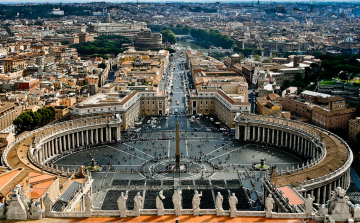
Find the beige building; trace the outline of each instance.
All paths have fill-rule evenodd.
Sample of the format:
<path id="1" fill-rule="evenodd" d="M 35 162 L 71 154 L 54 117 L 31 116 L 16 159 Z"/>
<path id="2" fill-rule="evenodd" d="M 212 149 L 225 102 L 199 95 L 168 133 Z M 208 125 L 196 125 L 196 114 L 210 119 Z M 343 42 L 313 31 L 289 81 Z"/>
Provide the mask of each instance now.
<path id="1" fill-rule="evenodd" d="M 162 95 L 162 94 L 152 90 L 143 90 L 123 91 L 119 85 L 107 84 L 99 89 L 99 93 L 74 106 L 72 111 L 70 113 L 72 119 L 94 116 L 110 116 L 115 113 L 120 115 L 122 122 L 122 129 L 126 129 L 131 126 L 139 120 L 140 116 L 155 115 L 162 115 L 166 113 L 166 96 Z"/>
<path id="2" fill-rule="evenodd" d="M 234 126 L 233 120 L 238 112 L 251 112 L 251 104 L 247 102 L 244 97 L 231 97 L 224 92 L 223 90 L 215 88 L 210 89 L 205 87 L 197 87 L 196 91 L 193 91 L 189 99 L 189 110 L 191 114 L 199 114 L 199 113 L 207 115 L 211 114 L 215 114 L 222 122 L 231 128 L 235 127 Z"/>
<path id="3" fill-rule="evenodd" d="M 22 111 L 21 107 L 17 106 L 15 103 L 9 102 L 4 102 L 6 103 L 1 103 L 0 112 L 0 130 L 3 130 L 11 126 L 14 119 L 15 119 L 20 115 Z"/>
<path id="4" fill-rule="evenodd" d="M 350 119 L 349 122 L 349 129 L 348 138 L 349 144 L 354 145 L 358 145 L 360 142 L 357 141 L 357 135 L 360 131 L 360 117 L 356 117 L 355 119 Z"/>

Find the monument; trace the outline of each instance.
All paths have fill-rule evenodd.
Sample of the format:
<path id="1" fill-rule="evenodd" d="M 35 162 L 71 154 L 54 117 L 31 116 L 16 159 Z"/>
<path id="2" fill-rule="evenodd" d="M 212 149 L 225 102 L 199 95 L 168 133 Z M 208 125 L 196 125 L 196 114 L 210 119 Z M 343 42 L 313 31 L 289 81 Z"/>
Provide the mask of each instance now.
<path id="1" fill-rule="evenodd" d="M 163 190 L 161 190 L 158 195 L 156 199 L 156 207 L 158 212 L 158 216 L 163 216 L 164 214 L 164 206 L 163 201 L 165 198 L 165 196 L 163 196 Z"/>
<path id="2" fill-rule="evenodd" d="M 117 202 L 120 213 L 120 217 L 126 217 L 127 215 L 126 202 L 128 198 L 128 195 L 126 191 L 125 197 L 123 192 L 121 192 L 121 196 L 118 198 Z"/>
<path id="3" fill-rule="evenodd" d="M 143 200 L 143 199 L 140 194 L 140 192 L 138 192 L 136 196 L 134 198 L 134 213 L 136 216 L 140 216 L 140 211 Z"/>
<path id="4" fill-rule="evenodd" d="M 194 213 L 193 211 L 194 216 L 198 216 L 200 211 L 200 207 L 199 209 L 202 193 L 201 191 L 200 195 L 196 189 L 195 194 L 193 197 L 192 203 L 193 207 L 193 209 Z"/>
<path id="5" fill-rule="evenodd" d="M 267 198 L 265 200 L 265 211 L 266 217 L 271 217 L 272 211 L 273 210 L 275 201 L 274 200 L 272 197 L 272 194 L 269 194 Z"/>
<path id="6" fill-rule="evenodd" d="M 224 211 L 222 206 L 223 202 L 223 197 L 219 191 L 218 194 L 216 198 L 216 206 L 217 216 L 222 216 L 224 215 Z"/>
<path id="7" fill-rule="evenodd" d="M 230 217 L 237 217 L 237 210 L 236 205 L 238 204 L 238 200 L 236 196 L 235 197 L 235 193 L 231 193 L 233 194 L 229 197 L 230 213 Z"/>
<path id="8" fill-rule="evenodd" d="M 177 189 L 174 193 L 172 197 L 172 201 L 174 206 L 175 211 L 175 215 L 177 216 L 181 216 L 182 215 L 181 212 L 182 209 L 181 206 L 182 199 L 181 194 L 181 190 Z"/>

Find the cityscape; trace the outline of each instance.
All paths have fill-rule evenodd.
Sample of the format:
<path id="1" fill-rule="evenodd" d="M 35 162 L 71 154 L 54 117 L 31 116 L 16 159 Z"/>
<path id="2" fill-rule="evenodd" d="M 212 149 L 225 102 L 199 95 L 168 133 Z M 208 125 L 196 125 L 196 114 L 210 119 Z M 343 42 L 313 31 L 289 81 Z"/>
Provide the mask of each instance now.
<path id="1" fill-rule="evenodd" d="M 360 222 L 360 3 L 356 1 L 329 1 L 321 0 L 299 1 L 157 1 L 70 1 L 56 2 L 4 0 L 0 5 L 0 219 L 11 222 L 247 222 L 326 222 Z"/>

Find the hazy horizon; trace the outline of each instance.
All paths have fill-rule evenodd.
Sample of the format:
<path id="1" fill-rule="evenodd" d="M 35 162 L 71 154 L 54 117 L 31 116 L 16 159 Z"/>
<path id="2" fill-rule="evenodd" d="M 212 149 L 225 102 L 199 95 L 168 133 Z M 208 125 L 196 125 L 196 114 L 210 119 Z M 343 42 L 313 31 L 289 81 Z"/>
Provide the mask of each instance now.
<path id="1" fill-rule="evenodd" d="M 137 0 L 59 0 L 29 0 L 1 0 L 0 4 L 7 4 L 30 3 L 84 3 L 97 2 L 120 3 L 135 3 Z M 252 2 L 257 3 L 257 0 L 215 0 L 208 1 L 204 0 L 180 0 L 182 1 L 176 0 L 139 0 L 139 3 L 195 3 L 213 3 L 217 2 L 228 3 L 244 3 L 242 2 L 250 3 Z M 263 2 L 270 3 L 268 2 L 296 3 L 309 3 L 316 2 L 317 4 L 332 3 L 359 3 L 360 0 L 355 1 L 347 0 L 315 0 L 317 1 L 309 0 L 298 0 L 294 1 L 284 0 L 261 0 L 260 3 Z"/>

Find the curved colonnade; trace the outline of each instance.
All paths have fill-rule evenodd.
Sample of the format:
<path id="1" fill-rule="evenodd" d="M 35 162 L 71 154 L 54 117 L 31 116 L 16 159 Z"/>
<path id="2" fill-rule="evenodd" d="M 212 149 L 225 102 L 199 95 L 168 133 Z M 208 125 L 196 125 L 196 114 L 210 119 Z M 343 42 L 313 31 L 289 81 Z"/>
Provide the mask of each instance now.
<path id="1" fill-rule="evenodd" d="M 121 121 L 119 118 L 109 117 L 91 117 L 63 122 L 42 127 L 33 131 L 24 133 L 20 135 L 11 143 L 6 147 L 2 156 L 2 165 L 12 169 L 21 166 L 27 166 L 32 169 L 37 170 L 43 170 L 55 174 L 60 174 L 67 177 L 69 173 L 63 170 L 55 169 L 47 164 L 47 162 L 64 153 L 83 146 L 92 145 L 113 140 L 121 140 Z M 18 152 L 19 150 L 28 156 L 21 156 Z"/>
<path id="2" fill-rule="evenodd" d="M 296 189 L 304 198 L 306 194 L 311 194 L 315 199 L 315 203 L 324 203 L 331 198 L 331 193 L 335 188 L 340 187 L 347 189 L 350 183 L 350 168 L 353 158 L 352 151 L 344 140 L 332 133 L 324 129 L 308 124 L 279 118 L 262 116 L 251 114 L 241 114 L 235 118 L 236 126 L 236 131 L 235 138 L 241 140 L 251 140 L 266 143 L 276 144 L 286 150 L 292 151 L 302 155 L 308 158 L 308 162 L 291 170 L 274 170 L 271 179 L 276 188 L 290 185 Z"/>

